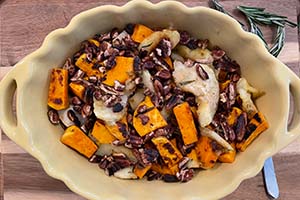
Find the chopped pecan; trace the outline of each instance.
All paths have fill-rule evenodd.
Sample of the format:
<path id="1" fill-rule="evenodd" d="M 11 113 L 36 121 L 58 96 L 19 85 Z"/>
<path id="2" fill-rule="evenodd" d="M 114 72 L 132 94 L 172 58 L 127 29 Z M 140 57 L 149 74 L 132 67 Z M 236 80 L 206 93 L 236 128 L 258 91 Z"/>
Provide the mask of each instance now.
<path id="1" fill-rule="evenodd" d="M 159 71 L 154 75 L 157 76 L 159 78 L 166 80 L 171 78 L 171 72 L 170 74 L 169 70 L 163 69 Z"/>
<path id="2" fill-rule="evenodd" d="M 230 125 L 229 127 L 229 123 L 228 125 L 227 120 L 226 122 L 225 120 L 220 123 L 220 124 L 223 131 L 224 137 L 225 140 L 234 141 L 236 136 L 235 135 L 234 131 Z"/>
<path id="3" fill-rule="evenodd" d="M 60 121 L 59 118 L 59 116 L 56 110 L 52 109 L 49 109 L 47 114 L 48 114 L 49 121 L 53 124 L 56 125 L 58 125 Z"/>
<path id="4" fill-rule="evenodd" d="M 235 126 L 236 141 L 241 142 L 244 138 L 246 130 L 247 120 L 247 115 L 244 111 L 242 114 L 238 116 Z"/>
<path id="5" fill-rule="evenodd" d="M 178 95 L 175 94 L 170 97 L 172 98 L 168 98 L 170 99 L 166 102 L 165 108 L 168 110 L 170 110 L 179 103 L 180 99 L 178 96 Z"/>
<path id="6" fill-rule="evenodd" d="M 163 180 L 166 182 L 179 182 L 180 180 L 176 177 L 178 176 L 168 174 L 164 174 L 166 175 L 163 175 Z"/>
<path id="7" fill-rule="evenodd" d="M 81 110 L 81 114 L 83 118 L 85 118 L 89 117 L 92 113 L 93 109 L 92 111 L 92 106 L 88 104 L 87 104 L 83 105 L 83 106 Z"/>
<path id="8" fill-rule="evenodd" d="M 202 80 L 206 80 L 210 78 L 209 77 L 205 70 L 202 68 L 201 64 L 197 63 L 196 62 L 195 66 L 197 74 Z"/>
<path id="9" fill-rule="evenodd" d="M 187 157 L 183 157 L 179 162 L 178 167 L 180 168 L 178 169 L 182 169 L 185 168 L 187 164 L 190 160 L 191 159 Z"/>
<path id="10" fill-rule="evenodd" d="M 225 50 L 224 52 L 223 50 L 219 48 L 214 48 L 216 49 L 213 49 L 211 53 L 214 59 L 214 60 L 218 60 L 222 58 L 225 54 Z"/>
<path id="11" fill-rule="evenodd" d="M 191 38 L 190 34 L 186 31 L 180 31 L 180 44 L 186 45 L 187 43 L 188 45 L 188 41 L 189 42 Z"/>
<path id="12" fill-rule="evenodd" d="M 130 133 L 128 140 L 127 138 L 127 143 L 131 145 L 131 147 L 135 148 L 139 148 L 143 145 L 144 141 L 141 137 L 136 135 L 131 135 Z"/>
<path id="13" fill-rule="evenodd" d="M 75 96 L 73 98 L 72 96 L 71 103 L 74 105 L 81 105 L 82 103 L 82 101 L 78 98 L 80 97 Z"/>
<path id="14" fill-rule="evenodd" d="M 146 175 L 147 176 L 147 180 L 150 181 L 156 180 L 161 178 L 161 174 L 159 174 L 159 173 L 152 170 L 149 170 Z"/>
<path id="15" fill-rule="evenodd" d="M 137 56 L 135 56 L 134 59 L 134 63 L 133 64 L 135 73 L 136 72 L 141 72 L 142 70 L 141 59 Z"/>
<path id="16" fill-rule="evenodd" d="M 203 39 L 205 40 L 198 40 L 198 47 L 202 49 L 206 49 L 207 48 L 209 44 L 209 40 L 207 39 Z"/>
<path id="17" fill-rule="evenodd" d="M 79 70 L 81 69 L 77 70 L 75 74 L 74 74 L 70 80 L 73 81 L 77 81 L 84 77 L 85 73 L 81 70 Z"/>
<path id="18" fill-rule="evenodd" d="M 103 157 L 98 155 L 93 155 L 89 160 L 89 162 L 94 163 L 100 163 Z"/>
<path id="19" fill-rule="evenodd" d="M 193 178 L 194 174 L 194 170 L 192 169 L 183 169 L 178 172 L 176 174 L 177 179 L 182 182 L 187 182 L 191 180 Z"/>
<path id="20" fill-rule="evenodd" d="M 159 43 L 157 46 L 157 48 L 155 49 L 158 56 L 165 57 L 163 58 L 170 56 L 171 54 L 171 44 L 170 40 L 163 38 Z"/>
<path id="21" fill-rule="evenodd" d="M 67 113 L 67 115 L 70 120 L 71 121 L 75 123 L 76 125 L 80 125 L 80 122 L 77 117 L 74 111 L 72 110 L 68 110 Z"/>
<path id="22" fill-rule="evenodd" d="M 138 152 L 139 153 L 138 157 L 140 157 L 140 161 L 143 163 L 140 163 L 144 166 L 146 166 L 152 163 L 156 162 L 159 156 L 159 154 L 157 150 L 150 148 L 146 148 L 144 149 L 139 149 Z"/>
<path id="23" fill-rule="evenodd" d="M 141 114 L 140 114 L 137 116 L 141 119 L 142 125 L 146 125 L 149 121 L 150 119 L 147 115 Z"/>
<path id="24" fill-rule="evenodd" d="M 125 137 L 127 137 L 129 133 L 128 132 L 127 126 L 125 124 L 121 122 L 116 122 L 117 125 L 120 132 L 122 133 L 123 137 L 127 138 Z"/>
<path id="25" fill-rule="evenodd" d="M 230 82 L 228 86 L 228 97 L 230 106 L 233 106 L 235 103 L 237 93 L 236 88 L 236 84 L 235 84 L 232 82 Z"/>
<path id="26" fill-rule="evenodd" d="M 162 83 L 158 80 L 157 79 L 153 81 L 155 82 L 153 83 L 156 94 L 157 93 L 163 94 L 163 87 Z"/>
<path id="27" fill-rule="evenodd" d="M 123 92 L 126 86 L 125 85 L 120 83 L 119 81 L 115 80 L 114 83 L 114 88 L 116 91 Z"/>
<path id="28" fill-rule="evenodd" d="M 155 67 L 155 63 L 151 60 L 147 60 L 149 61 L 144 62 L 142 66 L 143 69 L 153 69 Z"/>
<path id="29" fill-rule="evenodd" d="M 198 40 L 197 40 L 193 38 L 192 37 L 186 45 L 187 47 L 191 49 L 195 49 L 198 48 Z"/>

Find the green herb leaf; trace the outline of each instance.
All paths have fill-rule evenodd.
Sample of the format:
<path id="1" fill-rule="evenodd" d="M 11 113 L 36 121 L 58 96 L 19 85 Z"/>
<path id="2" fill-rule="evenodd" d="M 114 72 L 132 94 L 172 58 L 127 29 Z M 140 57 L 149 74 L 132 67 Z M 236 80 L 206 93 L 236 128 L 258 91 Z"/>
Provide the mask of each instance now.
<path id="1" fill-rule="evenodd" d="M 218 1 L 219 0 L 211 0 L 210 3 L 211 3 L 211 7 L 214 8 L 214 9 L 219 11 L 225 14 L 226 14 L 231 17 L 234 18 L 231 14 L 227 12 L 224 8 Z M 235 20 L 239 22 L 242 27 L 245 26 L 243 23 L 236 19 Z"/>

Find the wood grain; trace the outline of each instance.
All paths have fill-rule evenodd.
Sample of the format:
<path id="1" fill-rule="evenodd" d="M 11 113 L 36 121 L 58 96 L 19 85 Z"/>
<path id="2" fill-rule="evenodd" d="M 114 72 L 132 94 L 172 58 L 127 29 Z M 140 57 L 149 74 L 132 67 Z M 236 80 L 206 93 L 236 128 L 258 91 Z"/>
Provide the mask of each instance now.
<path id="1" fill-rule="evenodd" d="M 53 30 L 66 26 L 72 17 L 80 12 L 100 5 L 109 4 L 122 5 L 126 0 L 105 0 L 101 1 L 97 0 L 87 0 L 83 1 L 77 0 L 0 0 L 0 81 L 16 62 L 17 62 L 25 56 L 38 48 L 47 34 Z M 75 200 L 83 200 L 84 198 L 70 191 L 61 181 L 53 179 L 46 174 L 37 160 L 28 154 L 3 134 L 0 134 L 0 200 L 9 200 L 28 199 L 32 200 L 39 199 L 64 200 L 62 199 Z M 273 157 L 281 194 L 279 199 L 289 200 L 300 199 L 300 170 L 297 169 L 300 164 L 300 138 Z M 287 16 L 293 21 L 297 21 L 297 15 L 300 19 L 299 10 L 299 0 L 259 0 L 255 1 L 247 0 L 226 0 L 221 1 L 228 11 L 232 11 L 238 19 L 243 20 L 243 16 L 233 9 L 238 5 L 245 5 L 266 7 L 268 11 Z M 261 174 L 261 173 L 253 178 L 243 181 L 236 191 L 223 199 L 238 199 L 256 200 L 269 199 L 266 195 Z M 286 45 L 278 58 L 283 62 L 289 66 L 295 73 L 299 74 L 299 37 L 297 29 L 286 28 Z M 183 2 L 189 6 L 194 6 L 198 5 L 207 6 L 207 0 L 184 0 Z M 271 42 L 274 33 L 271 28 L 263 28 L 263 32 L 268 42 Z"/>

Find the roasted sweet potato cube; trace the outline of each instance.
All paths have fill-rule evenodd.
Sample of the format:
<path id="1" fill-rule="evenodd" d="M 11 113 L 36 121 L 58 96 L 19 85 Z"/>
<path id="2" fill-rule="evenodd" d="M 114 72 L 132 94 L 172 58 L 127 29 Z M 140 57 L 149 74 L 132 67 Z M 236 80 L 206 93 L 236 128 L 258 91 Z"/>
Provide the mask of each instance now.
<path id="1" fill-rule="evenodd" d="M 229 85 L 230 81 L 231 80 L 228 80 L 224 82 L 219 84 L 220 91 L 224 91 L 225 88 Z"/>
<path id="2" fill-rule="evenodd" d="M 151 168 L 152 165 L 147 165 L 146 167 L 142 167 L 141 169 L 141 167 L 137 165 L 136 167 L 135 165 L 134 171 L 135 175 L 140 179 L 142 179 L 145 175 Z"/>
<path id="3" fill-rule="evenodd" d="M 198 141 L 197 132 L 197 130 L 194 121 L 192 112 L 188 103 L 187 102 L 183 102 L 185 103 L 182 103 L 173 108 L 173 111 L 175 115 L 177 122 L 181 132 L 183 141 L 185 145 L 188 145 Z"/>
<path id="4" fill-rule="evenodd" d="M 232 110 L 227 118 L 227 123 L 231 126 L 232 126 L 236 123 L 237 119 L 243 111 L 240 109 L 236 107 L 233 107 Z"/>
<path id="5" fill-rule="evenodd" d="M 93 75 L 98 77 L 102 77 L 103 74 L 98 70 L 100 69 L 94 68 L 92 67 L 95 65 L 96 61 L 88 62 L 87 59 L 87 54 L 85 53 L 83 53 L 78 59 L 75 64 L 77 66 L 84 72 L 89 76 L 93 76 Z"/>
<path id="6" fill-rule="evenodd" d="M 176 175 L 177 172 L 179 172 L 179 169 L 177 164 L 173 166 L 169 167 L 166 165 L 160 165 L 156 163 L 154 163 L 153 165 L 152 163 L 151 170 L 152 170 L 159 173 L 159 174 L 166 175 L 164 174 Z"/>
<path id="7" fill-rule="evenodd" d="M 172 71 L 174 69 L 172 61 L 170 57 L 165 57 L 167 58 L 163 58 L 163 59 L 169 66 Z"/>
<path id="8" fill-rule="evenodd" d="M 134 59 L 133 57 L 129 57 L 117 56 L 116 59 L 116 64 L 112 69 L 107 72 L 106 79 L 103 83 L 110 86 L 114 86 L 115 82 L 115 81 L 119 81 L 120 83 L 124 84 L 126 81 L 134 76 L 134 70 L 133 65 Z"/>
<path id="9" fill-rule="evenodd" d="M 140 43 L 147 37 L 153 33 L 153 31 L 149 28 L 141 24 L 136 24 L 134 28 L 134 31 L 131 37 L 133 41 Z"/>
<path id="10" fill-rule="evenodd" d="M 176 138 L 174 138 L 169 141 L 177 148 L 177 143 Z"/>
<path id="11" fill-rule="evenodd" d="M 96 152 L 98 148 L 96 144 L 87 136 L 84 133 L 81 129 L 74 125 L 68 127 L 65 131 L 61 138 L 61 142 L 66 145 L 70 147 L 86 157 L 89 158 Z"/>
<path id="12" fill-rule="evenodd" d="M 199 168 L 200 166 L 198 157 L 197 153 L 195 149 L 192 149 L 190 153 L 187 154 L 187 157 L 191 159 L 190 160 L 187 166 L 189 167 L 187 168 Z"/>
<path id="13" fill-rule="evenodd" d="M 159 111 L 154 105 L 151 100 L 150 97 L 147 96 L 144 101 L 141 102 L 136 109 L 134 113 L 133 121 L 133 125 L 136 130 L 140 136 L 143 136 L 159 128 L 161 128 L 167 125 L 167 123 Z M 138 112 L 141 106 L 146 106 L 148 111 L 142 114 L 144 116 L 148 119 L 147 123 L 144 123 L 146 122 L 142 120 L 142 118 Z"/>
<path id="14" fill-rule="evenodd" d="M 236 151 L 230 151 L 225 153 L 224 153 L 219 156 L 218 160 L 223 163 L 233 163 L 235 159 L 236 155 Z"/>
<path id="15" fill-rule="evenodd" d="M 268 123 L 265 118 L 263 114 L 261 112 L 257 112 L 250 121 L 247 125 L 246 130 L 246 132 L 244 138 L 242 142 L 236 144 L 236 148 L 240 151 L 245 151 L 245 150 L 248 146 L 248 145 L 252 143 L 254 139 L 269 127 Z"/>
<path id="16" fill-rule="evenodd" d="M 72 92 L 82 100 L 84 100 L 85 92 L 86 90 L 85 86 L 82 85 L 82 84 L 71 82 L 69 85 L 70 88 Z"/>
<path id="17" fill-rule="evenodd" d="M 128 126 L 126 114 L 120 121 L 113 125 L 110 125 L 106 124 L 105 126 L 114 137 L 121 141 L 125 141 L 127 139 L 124 137 L 124 133 L 127 132 L 128 132 Z"/>
<path id="18" fill-rule="evenodd" d="M 182 155 L 178 149 L 165 137 L 161 136 L 159 137 L 153 138 L 152 141 L 156 147 L 159 152 L 159 153 L 164 161 L 168 166 L 169 167 L 173 166 L 178 163 L 183 156 Z"/>
<path id="19" fill-rule="evenodd" d="M 197 154 L 200 164 L 201 168 L 208 169 L 213 168 L 218 158 L 218 156 L 216 152 L 214 150 L 212 146 L 212 139 L 206 136 L 200 136 L 200 137 L 197 143 L 196 144 L 195 151 L 196 149 Z"/>
<path id="20" fill-rule="evenodd" d="M 98 41 L 94 39 L 89 39 L 88 41 L 98 47 L 100 46 L 100 45 L 99 41 Z"/>
<path id="21" fill-rule="evenodd" d="M 235 159 L 236 156 L 235 143 L 231 143 L 231 147 L 232 146 L 234 150 L 232 151 L 225 152 L 220 155 L 218 159 L 218 161 L 222 162 L 223 163 L 233 163 Z"/>
<path id="22" fill-rule="evenodd" d="M 99 121 L 96 121 L 93 128 L 92 133 L 91 131 L 91 136 L 95 139 L 96 139 L 98 145 L 103 144 L 109 144 L 116 140 L 116 139 L 105 126 L 104 124 Z"/>
<path id="23" fill-rule="evenodd" d="M 61 110 L 65 109 L 69 106 L 68 91 L 68 71 L 64 69 L 58 68 L 53 68 L 51 72 L 50 78 L 50 82 L 48 94 L 48 106 L 56 110 Z"/>

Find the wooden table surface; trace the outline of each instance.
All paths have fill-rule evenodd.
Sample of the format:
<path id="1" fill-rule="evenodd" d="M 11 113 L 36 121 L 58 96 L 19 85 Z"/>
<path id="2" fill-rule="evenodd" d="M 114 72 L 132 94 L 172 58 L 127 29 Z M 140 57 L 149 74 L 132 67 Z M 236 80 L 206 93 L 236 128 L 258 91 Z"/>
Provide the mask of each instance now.
<path id="1" fill-rule="evenodd" d="M 124 4 L 125 0 L 105 0 L 101 1 L 97 0 L 85 0 L 85 1 L 73 0 L 0 0 L 0 80 L 12 67 L 19 60 L 39 47 L 47 34 L 53 30 L 66 26 L 72 17 L 81 11 L 101 5 L 114 3 L 113 4 L 120 5 Z M 84 198 L 72 192 L 60 181 L 54 179 L 46 175 L 39 162 L 19 147 L 3 133 L 0 136 L 0 200 L 17 200 L 21 199 L 36 200 L 41 199 L 48 200 L 82 200 Z M 280 199 L 289 200 L 293 200 L 300 199 L 300 171 L 298 167 L 300 166 L 300 139 L 299 139 L 274 156 L 274 162 L 280 189 Z M 237 1 L 231 0 L 221 1 L 227 10 L 232 11 L 240 19 L 244 19 L 238 12 L 232 10 L 238 5 L 245 5 L 265 7 L 269 11 L 288 16 L 292 21 L 296 22 L 300 9 L 298 0 L 258 0 L 254 1 L 248 0 Z M 268 199 L 265 193 L 262 174 L 260 173 L 253 178 L 244 181 L 235 192 L 224 198 L 229 200 L 236 199 L 258 200 L 263 199 Z M 297 29 L 287 28 L 286 44 L 279 58 L 295 72 L 299 75 L 299 37 Z M 207 0 L 185 0 L 185 5 L 194 6 L 198 5 L 207 6 Z M 269 43 L 274 33 L 268 28 L 264 28 L 263 31 Z"/>

